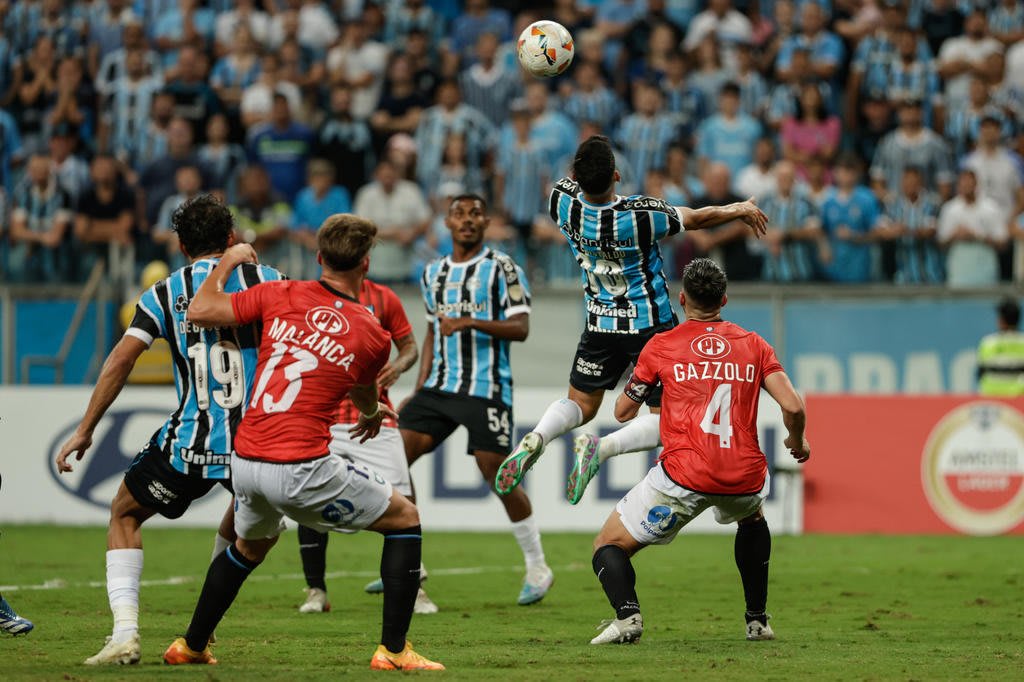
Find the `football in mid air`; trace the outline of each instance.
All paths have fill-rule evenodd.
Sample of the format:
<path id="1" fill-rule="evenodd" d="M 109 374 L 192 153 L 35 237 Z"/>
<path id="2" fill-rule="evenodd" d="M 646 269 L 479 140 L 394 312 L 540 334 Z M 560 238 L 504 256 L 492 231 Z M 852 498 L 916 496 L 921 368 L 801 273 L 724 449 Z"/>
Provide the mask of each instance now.
<path id="1" fill-rule="evenodd" d="M 531 24 L 524 29 L 518 40 L 518 60 L 525 70 L 537 77 L 550 77 L 563 73 L 571 63 L 574 55 L 574 44 L 572 36 L 566 28 L 557 22 L 546 20 L 541 20 Z"/>

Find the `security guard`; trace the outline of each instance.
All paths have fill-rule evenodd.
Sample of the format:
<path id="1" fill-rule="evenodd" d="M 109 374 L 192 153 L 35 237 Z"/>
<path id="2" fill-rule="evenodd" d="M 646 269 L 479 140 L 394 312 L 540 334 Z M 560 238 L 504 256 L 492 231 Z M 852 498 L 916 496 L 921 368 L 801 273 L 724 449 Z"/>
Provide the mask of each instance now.
<path id="1" fill-rule="evenodd" d="M 988 396 L 1013 397 L 1024 396 L 1024 334 L 1017 330 L 1021 313 L 1019 304 L 1013 298 L 1005 298 L 997 308 L 999 331 L 986 336 L 981 340 L 978 351 L 978 369 L 979 393 Z"/>

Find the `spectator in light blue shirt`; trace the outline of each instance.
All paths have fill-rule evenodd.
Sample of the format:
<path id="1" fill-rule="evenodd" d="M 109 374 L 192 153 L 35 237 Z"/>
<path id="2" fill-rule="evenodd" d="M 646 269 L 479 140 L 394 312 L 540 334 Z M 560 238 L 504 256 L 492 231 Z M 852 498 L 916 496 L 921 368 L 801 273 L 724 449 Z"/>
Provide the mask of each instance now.
<path id="1" fill-rule="evenodd" d="M 452 24 L 450 36 L 452 50 L 461 57 L 471 60 L 473 49 L 479 36 L 485 33 L 493 33 L 502 41 L 510 37 L 512 22 L 507 10 L 490 8 L 488 0 L 466 0 L 463 12 L 456 18 Z"/>
<path id="2" fill-rule="evenodd" d="M 649 169 L 664 168 L 667 148 L 678 137 L 679 131 L 676 117 L 664 110 L 661 90 L 655 84 L 642 82 L 634 86 L 634 113 L 624 118 L 616 136 L 616 141 L 626 152 L 638 178 L 645 177 Z"/>
<path id="3" fill-rule="evenodd" d="M 210 9 L 198 6 L 198 0 L 179 0 L 178 6 L 166 9 L 158 18 L 153 29 L 154 41 L 163 54 L 163 67 L 167 69 L 176 65 L 178 58 L 178 49 L 191 41 L 185 27 L 187 21 L 191 29 L 206 43 L 211 42 L 215 27 L 215 15 Z"/>
<path id="4" fill-rule="evenodd" d="M 835 171 L 836 186 L 821 205 L 822 224 L 829 241 L 828 252 L 823 259 L 828 279 L 835 282 L 860 283 L 872 281 L 872 243 L 874 239 L 874 232 L 880 216 L 879 202 L 869 188 L 860 184 L 860 173 L 856 157 L 849 156 L 841 159 Z"/>
<path id="5" fill-rule="evenodd" d="M 307 186 L 300 191 L 295 200 L 293 208 L 290 239 L 301 247 L 307 252 L 301 260 L 303 265 L 303 276 L 310 278 L 317 276 L 313 255 L 317 249 L 317 232 L 322 223 L 331 215 L 339 213 L 350 213 L 352 209 L 351 198 L 346 188 L 335 184 L 334 167 L 328 160 L 314 159 L 308 163 Z"/>
<path id="6" fill-rule="evenodd" d="M 761 126 L 756 120 L 740 111 L 740 88 L 734 83 L 727 83 L 722 87 L 719 97 L 719 112 L 704 121 L 697 130 L 696 152 L 701 166 L 705 166 L 711 162 L 722 162 L 728 166 L 733 177 L 752 161 L 755 144 L 762 134 Z"/>
<path id="7" fill-rule="evenodd" d="M 532 117 L 531 139 L 542 151 L 550 161 L 549 177 L 561 177 L 558 161 L 575 153 L 578 136 L 578 129 L 566 115 L 549 106 L 549 94 L 545 82 L 533 81 L 527 85 L 525 93 L 526 105 Z"/>
<path id="8" fill-rule="evenodd" d="M 814 75 L 819 79 L 829 81 L 834 87 L 836 76 L 845 56 L 845 48 L 841 39 L 833 33 L 825 29 L 827 16 L 823 8 L 816 3 L 808 2 L 801 9 L 801 32 L 786 39 L 781 46 L 776 61 L 776 73 L 780 80 L 790 80 L 793 51 L 797 49 L 805 49 L 810 53 Z"/>

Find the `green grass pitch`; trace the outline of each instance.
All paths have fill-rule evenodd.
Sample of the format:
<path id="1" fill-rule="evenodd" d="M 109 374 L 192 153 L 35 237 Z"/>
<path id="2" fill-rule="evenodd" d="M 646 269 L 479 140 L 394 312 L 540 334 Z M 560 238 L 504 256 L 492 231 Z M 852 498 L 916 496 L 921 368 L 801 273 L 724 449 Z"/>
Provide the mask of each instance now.
<path id="1" fill-rule="evenodd" d="M 820 536 L 778 537 L 774 540 L 769 605 L 778 639 L 772 643 L 743 640 L 741 586 L 732 560 L 732 536 L 681 536 L 669 547 L 651 547 L 637 557 L 638 591 L 647 629 L 638 645 L 593 647 L 588 644 L 598 622 L 612 614 L 590 566 L 590 535 L 548 533 L 543 542 L 557 581 L 546 599 L 535 607 L 517 607 L 521 556 L 511 534 L 427 533 L 424 554 L 431 576 L 426 586 L 442 612 L 414 618 L 410 637 L 421 652 L 448 665 L 444 679 L 535 680 L 823 679 L 848 680 L 1021 679 L 1024 675 L 1024 544 L 1020 538 Z M 0 678 L 7 680 L 199 679 L 208 680 L 304 680 L 377 679 L 390 673 L 371 673 L 367 666 L 379 635 L 380 597 L 361 592 L 379 561 L 379 535 L 332 536 L 328 561 L 332 613 L 305 615 L 295 610 L 303 597 L 295 532 L 288 532 L 249 581 L 218 630 L 218 667 L 170 668 L 160 662 L 163 649 L 188 623 L 209 557 L 213 532 L 193 529 L 146 529 L 144 582 L 141 595 L 142 663 L 128 668 L 87 669 L 80 661 L 100 649 L 111 623 L 104 587 L 104 529 L 88 528 L 11 527 L 0 538 L 0 584 L 23 586 L 4 592 L 16 609 L 37 624 L 28 637 L 0 638 Z"/>

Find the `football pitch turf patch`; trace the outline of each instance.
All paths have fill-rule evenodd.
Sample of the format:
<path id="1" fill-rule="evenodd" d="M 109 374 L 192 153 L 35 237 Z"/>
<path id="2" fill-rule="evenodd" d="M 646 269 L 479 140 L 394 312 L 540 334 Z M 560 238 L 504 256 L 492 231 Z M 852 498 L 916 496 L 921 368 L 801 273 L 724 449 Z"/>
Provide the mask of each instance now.
<path id="1" fill-rule="evenodd" d="M 1024 663 L 1024 545 L 1021 538 L 815 536 L 774 538 L 768 606 L 778 638 L 775 642 L 744 641 L 742 589 L 733 561 L 733 536 L 681 536 L 669 547 L 650 547 L 635 558 L 645 631 L 638 645 L 589 646 L 599 621 L 613 615 L 590 568 L 591 535 L 546 534 L 543 545 L 557 581 L 546 599 L 534 607 L 515 605 L 522 576 L 520 553 L 511 534 L 426 533 L 423 556 L 431 575 L 425 587 L 442 612 L 414 618 L 410 638 L 420 652 L 447 665 L 446 679 L 558 680 L 799 679 L 1021 679 Z M 378 566 L 381 539 L 372 533 L 332 537 L 328 555 L 330 614 L 298 614 L 304 587 L 294 531 L 287 533 L 252 577 L 217 630 L 216 668 L 164 667 L 160 657 L 167 645 L 187 627 L 209 560 L 214 531 L 189 529 L 144 529 L 145 557 L 140 613 L 143 660 L 138 666 L 94 669 L 80 663 L 100 649 L 112 626 L 104 582 L 105 528 L 8 527 L 0 538 L 0 584 L 15 609 L 37 625 L 28 637 L 0 638 L 0 676 L 3 680 L 202 679 L 231 680 L 323 680 L 380 678 L 367 670 L 380 630 L 380 598 L 361 591 Z"/>

